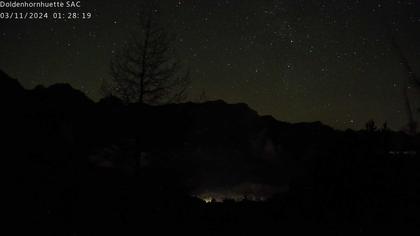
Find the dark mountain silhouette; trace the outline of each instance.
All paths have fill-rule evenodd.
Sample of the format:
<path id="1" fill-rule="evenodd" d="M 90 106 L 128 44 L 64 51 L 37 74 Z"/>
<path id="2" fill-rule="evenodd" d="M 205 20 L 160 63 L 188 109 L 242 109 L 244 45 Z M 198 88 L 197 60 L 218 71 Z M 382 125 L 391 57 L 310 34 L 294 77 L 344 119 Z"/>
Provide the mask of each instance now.
<path id="1" fill-rule="evenodd" d="M 189 103 L 152 106 L 141 104 L 124 105 L 118 98 L 109 97 L 95 103 L 79 91 L 66 84 L 61 84 L 27 90 L 14 80 L 1 71 L 0 80 L 2 113 L 5 120 L 2 125 L 4 145 L 3 154 L 10 178 L 11 203 L 21 224 L 33 223 L 38 231 L 53 235 L 121 235 L 153 229 L 157 232 L 181 230 L 185 233 L 220 234 L 232 232 L 249 233 L 262 228 L 292 233 L 297 225 L 312 224 L 321 232 L 345 232 L 350 234 L 363 230 L 377 233 L 390 228 L 376 228 L 375 224 L 404 225 L 408 231 L 410 223 L 418 219 L 418 196 L 420 137 L 387 130 L 338 131 L 319 122 L 294 124 L 278 121 L 270 116 L 261 116 L 244 104 L 228 104 L 220 100 L 201 103 Z M 246 199 L 240 202 L 228 201 L 208 205 L 193 196 L 211 198 L 221 201 L 225 198 Z M 308 233 L 310 229 L 304 227 L 297 230 Z M 248 200 L 266 200 L 263 202 L 253 202 Z"/>

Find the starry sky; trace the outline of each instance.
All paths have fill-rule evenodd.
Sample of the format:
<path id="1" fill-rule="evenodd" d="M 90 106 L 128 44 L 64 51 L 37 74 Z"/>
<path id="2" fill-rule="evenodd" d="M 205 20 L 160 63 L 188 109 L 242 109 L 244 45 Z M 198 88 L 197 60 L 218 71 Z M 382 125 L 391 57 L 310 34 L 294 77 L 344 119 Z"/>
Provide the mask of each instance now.
<path id="1" fill-rule="evenodd" d="M 162 20 L 170 31 L 179 35 L 174 45 L 182 62 L 191 70 L 190 100 L 196 100 L 204 90 L 209 100 L 222 99 L 230 103 L 244 102 L 263 115 L 271 115 L 280 120 L 292 122 L 306 122 L 319 121 L 339 129 L 361 129 L 369 118 L 376 120 L 379 127 L 385 120 L 392 129 L 399 129 L 408 122 L 403 104 L 402 87 L 406 74 L 392 45 L 390 35 L 394 35 L 416 74 L 420 74 L 420 0 L 410 0 L 264 0 L 160 0 Z M 109 78 L 109 65 L 111 57 L 129 40 L 129 32 L 135 30 L 138 12 L 138 0 L 83 0 L 81 9 L 61 11 L 92 12 L 93 18 L 89 20 L 0 20 L 0 68 L 20 81 L 27 88 L 32 88 L 38 84 L 69 83 L 95 100 L 100 98 L 99 88 L 102 80 Z M 416 89 L 409 85 L 409 92 L 414 106 L 420 107 Z M 40 9 L 49 13 L 55 10 Z"/>

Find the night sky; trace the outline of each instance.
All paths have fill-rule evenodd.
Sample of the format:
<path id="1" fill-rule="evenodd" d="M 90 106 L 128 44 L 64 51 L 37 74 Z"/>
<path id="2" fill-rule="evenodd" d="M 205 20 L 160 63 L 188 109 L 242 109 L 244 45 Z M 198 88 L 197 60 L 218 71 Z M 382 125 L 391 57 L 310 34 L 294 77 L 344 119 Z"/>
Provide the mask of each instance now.
<path id="1" fill-rule="evenodd" d="M 339 129 L 352 128 L 361 129 L 367 120 L 375 118 L 379 127 L 386 119 L 390 128 L 399 129 L 408 122 L 403 104 L 401 85 L 407 74 L 390 44 L 393 33 L 415 72 L 420 75 L 420 1 L 338 0 L 291 0 L 287 1 L 273 0 L 166 0 L 161 2 L 163 20 L 171 31 L 179 34 L 175 44 L 180 58 L 191 71 L 192 86 L 190 90 L 191 100 L 196 100 L 203 90 L 209 99 L 222 99 L 230 103 L 244 102 L 263 115 L 271 115 L 280 120 L 295 122 L 318 120 Z M 40 84 L 48 85 L 60 82 L 69 83 L 95 100 L 100 98 L 99 89 L 102 79 L 109 78 L 109 63 L 112 56 L 128 39 L 128 33 L 135 28 L 138 9 L 134 0 L 85 0 L 76 12 L 91 12 L 95 15 L 89 20 L 0 20 L 0 68 L 20 81 L 28 89 Z M 414 101 L 418 100 L 415 89 L 410 87 L 414 106 L 419 107 Z"/>

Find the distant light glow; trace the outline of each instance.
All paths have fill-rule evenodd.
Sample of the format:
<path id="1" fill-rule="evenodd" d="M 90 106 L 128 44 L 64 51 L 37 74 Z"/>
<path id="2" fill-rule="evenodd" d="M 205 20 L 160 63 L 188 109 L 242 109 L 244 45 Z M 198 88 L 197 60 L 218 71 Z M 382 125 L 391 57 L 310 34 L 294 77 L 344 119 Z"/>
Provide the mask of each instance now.
<path id="1" fill-rule="evenodd" d="M 276 193 L 288 192 L 288 186 L 276 187 L 262 184 L 250 183 L 242 183 L 242 184 L 231 186 L 228 188 L 223 188 L 199 190 L 192 195 L 196 197 L 207 203 L 218 202 L 223 202 L 226 200 L 232 200 L 238 202 L 246 200 L 253 201 L 264 201 L 271 196 Z"/>
<path id="2" fill-rule="evenodd" d="M 206 203 L 211 203 L 212 202 L 212 198 L 210 197 L 205 197 L 201 199 Z"/>

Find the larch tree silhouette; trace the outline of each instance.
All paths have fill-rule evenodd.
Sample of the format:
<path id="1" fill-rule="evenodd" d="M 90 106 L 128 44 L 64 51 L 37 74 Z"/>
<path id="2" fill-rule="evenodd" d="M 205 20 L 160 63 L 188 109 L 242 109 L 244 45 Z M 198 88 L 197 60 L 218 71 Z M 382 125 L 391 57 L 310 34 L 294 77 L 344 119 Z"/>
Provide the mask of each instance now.
<path id="1" fill-rule="evenodd" d="M 160 104 L 183 101 L 186 97 L 186 91 L 190 83 L 189 71 L 184 69 L 176 55 L 173 44 L 176 40 L 176 35 L 168 33 L 160 21 L 160 10 L 154 6 L 146 6 L 140 12 L 139 29 L 131 33 L 131 38 L 115 55 L 110 62 L 111 80 L 104 80 L 101 89 L 105 96 L 114 96 L 119 98 L 126 103 Z"/>
<path id="2" fill-rule="evenodd" d="M 399 58 L 400 63 L 404 68 L 407 75 L 405 79 L 402 82 L 402 88 L 404 103 L 409 121 L 408 122 L 408 132 L 412 134 L 417 134 L 418 122 L 414 118 L 409 96 L 408 91 L 410 84 L 412 84 L 420 90 L 420 79 L 417 77 L 403 52 L 396 39 L 394 35 L 392 35 L 391 40 L 392 46 L 396 53 Z"/>

